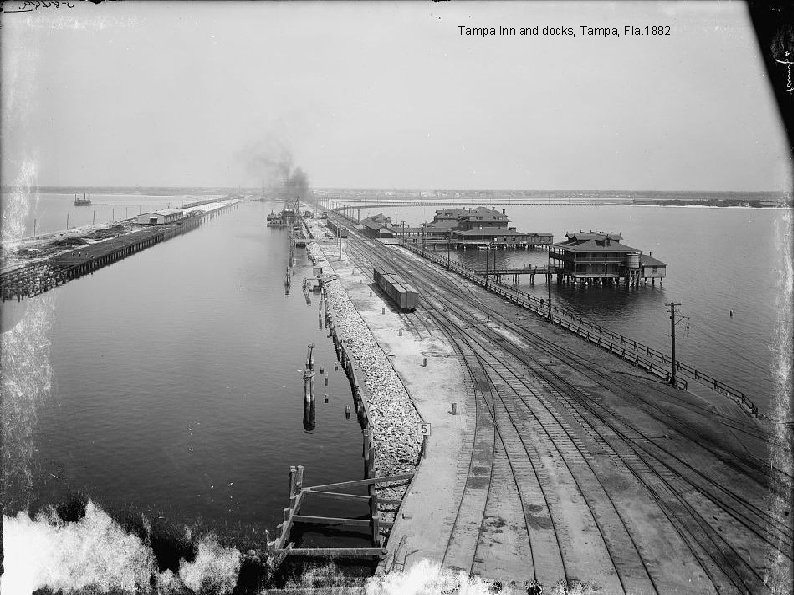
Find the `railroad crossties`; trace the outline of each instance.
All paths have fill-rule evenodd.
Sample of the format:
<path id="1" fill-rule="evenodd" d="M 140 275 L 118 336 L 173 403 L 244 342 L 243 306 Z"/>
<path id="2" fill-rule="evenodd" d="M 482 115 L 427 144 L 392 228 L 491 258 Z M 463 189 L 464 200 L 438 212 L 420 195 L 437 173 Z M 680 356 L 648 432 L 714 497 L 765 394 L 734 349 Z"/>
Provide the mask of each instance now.
<path id="1" fill-rule="evenodd" d="M 332 261 L 339 283 L 399 375 L 424 423 L 432 424 L 426 450 L 393 524 L 381 570 L 406 568 L 425 558 L 487 578 L 520 585 L 533 579 L 545 586 L 587 584 L 605 593 L 738 592 L 771 592 L 772 584 L 791 584 L 792 528 L 787 516 L 792 470 L 779 468 L 769 456 L 772 435 L 762 422 L 748 415 L 738 404 L 719 395 L 678 390 L 648 372 L 435 264 L 399 246 L 388 246 L 351 231 L 341 260 Z M 400 313 L 378 294 L 370 275 L 374 267 L 389 268 L 417 289 L 421 302 L 414 313 Z"/>

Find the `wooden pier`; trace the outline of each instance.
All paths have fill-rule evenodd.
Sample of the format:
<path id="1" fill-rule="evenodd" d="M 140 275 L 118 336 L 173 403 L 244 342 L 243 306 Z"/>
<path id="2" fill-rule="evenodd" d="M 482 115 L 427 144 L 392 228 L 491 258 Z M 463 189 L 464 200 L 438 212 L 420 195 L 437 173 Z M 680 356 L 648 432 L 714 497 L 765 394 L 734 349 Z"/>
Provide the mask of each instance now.
<path id="1" fill-rule="evenodd" d="M 279 535 L 272 543 L 267 535 L 267 549 L 269 557 L 277 562 L 288 556 L 318 557 L 325 558 L 383 558 L 386 554 L 380 528 L 390 528 L 393 523 L 379 520 L 380 505 L 399 505 L 400 501 L 379 499 L 375 491 L 376 484 L 403 484 L 413 479 L 413 473 L 348 481 L 307 487 L 303 486 L 304 469 L 302 465 L 290 466 L 289 479 L 289 506 L 283 509 L 283 521 L 277 528 Z M 372 547 L 318 548 L 298 548 L 290 540 L 290 533 L 293 526 L 303 524 L 331 527 L 344 527 L 370 530 Z M 300 514 L 301 507 L 307 499 L 326 498 L 351 502 L 367 503 L 370 513 L 363 518 L 353 518 L 304 515 Z M 368 495 L 353 494 L 348 491 L 363 488 L 368 488 Z"/>
<path id="2" fill-rule="evenodd" d="M 477 274 L 486 277 L 496 277 L 497 283 L 502 283 L 502 277 L 513 277 L 513 284 L 518 286 L 519 277 L 523 275 L 529 276 L 530 284 L 534 284 L 535 276 L 540 275 L 545 277 L 547 283 L 550 282 L 551 278 L 555 271 L 555 267 L 543 267 L 533 266 L 535 267 L 514 268 L 479 270 L 473 270 Z"/>
<path id="3" fill-rule="evenodd" d="M 207 220 L 235 207 L 239 203 L 233 203 L 204 214 L 185 217 L 176 223 L 144 228 L 91 244 L 80 245 L 71 250 L 54 255 L 44 260 L 24 264 L 0 274 L 0 294 L 3 301 L 16 298 L 19 302 L 23 298 L 41 294 L 72 280 L 95 271 L 147 248 L 197 228 Z"/>

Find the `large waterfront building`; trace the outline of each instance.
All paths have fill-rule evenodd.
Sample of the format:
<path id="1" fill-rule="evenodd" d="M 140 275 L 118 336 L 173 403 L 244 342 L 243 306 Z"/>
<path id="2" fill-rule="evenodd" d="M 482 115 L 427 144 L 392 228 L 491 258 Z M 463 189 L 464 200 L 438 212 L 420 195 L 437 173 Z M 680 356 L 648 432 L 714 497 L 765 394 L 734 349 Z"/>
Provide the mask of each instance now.
<path id="1" fill-rule="evenodd" d="M 556 262 L 556 272 L 558 279 L 568 281 L 605 282 L 626 279 L 627 284 L 636 285 L 640 279 L 651 279 L 652 283 L 658 278 L 663 278 L 666 274 L 666 264 L 650 255 L 644 255 L 640 250 L 621 243 L 623 237 L 619 234 L 603 232 L 580 232 L 566 232 L 566 240 L 553 245 L 550 250 L 550 259 Z"/>
<path id="2" fill-rule="evenodd" d="M 437 210 L 433 221 L 423 224 L 421 236 L 425 242 L 449 242 L 455 248 L 474 248 L 488 246 L 502 248 L 527 248 L 535 246 L 546 247 L 553 243 L 553 233 L 520 232 L 514 227 L 509 227 L 509 217 L 504 212 L 480 206 L 476 208 L 447 208 Z"/>

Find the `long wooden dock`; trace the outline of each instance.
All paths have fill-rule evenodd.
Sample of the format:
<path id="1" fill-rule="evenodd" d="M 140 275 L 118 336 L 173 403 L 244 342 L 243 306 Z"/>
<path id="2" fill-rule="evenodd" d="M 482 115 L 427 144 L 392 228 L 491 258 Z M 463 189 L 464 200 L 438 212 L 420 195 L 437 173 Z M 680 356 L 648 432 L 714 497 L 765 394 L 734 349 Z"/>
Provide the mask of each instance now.
<path id="1" fill-rule="evenodd" d="M 38 295 L 87 274 L 91 274 L 104 267 L 169 239 L 197 228 L 207 220 L 236 207 L 237 203 L 233 203 L 203 214 L 197 214 L 186 217 L 175 223 L 131 231 L 95 243 L 76 246 L 71 250 L 55 254 L 43 260 L 27 263 L 0 273 L 0 295 L 3 301 L 13 299 L 20 300 L 27 297 Z"/>

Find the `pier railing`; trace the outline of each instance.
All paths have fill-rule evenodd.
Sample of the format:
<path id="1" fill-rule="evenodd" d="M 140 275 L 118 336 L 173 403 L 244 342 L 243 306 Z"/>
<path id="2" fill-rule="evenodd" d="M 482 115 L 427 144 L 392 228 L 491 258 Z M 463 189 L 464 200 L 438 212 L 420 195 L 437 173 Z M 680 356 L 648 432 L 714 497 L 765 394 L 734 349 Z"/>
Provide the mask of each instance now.
<path id="1" fill-rule="evenodd" d="M 559 306 L 552 306 L 549 313 L 549 304 L 542 299 L 524 293 L 513 287 L 490 280 L 484 275 L 453 262 L 438 254 L 422 250 L 420 246 L 405 244 L 405 248 L 444 267 L 497 294 L 508 300 L 529 310 L 563 328 L 584 338 L 634 365 L 670 382 L 671 376 L 672 361 L 669 355 L 633 339 L 622 335 L 586 319 Z M 688 364 L 676 361 L 677 387 L 686 390 L 688 386 L 687 379 L 681 378 L 682 374 L 714 391 L 732 399 L 751 415 L 758 417 L 758 408 L 745 394 L 708 374 Z"/>

